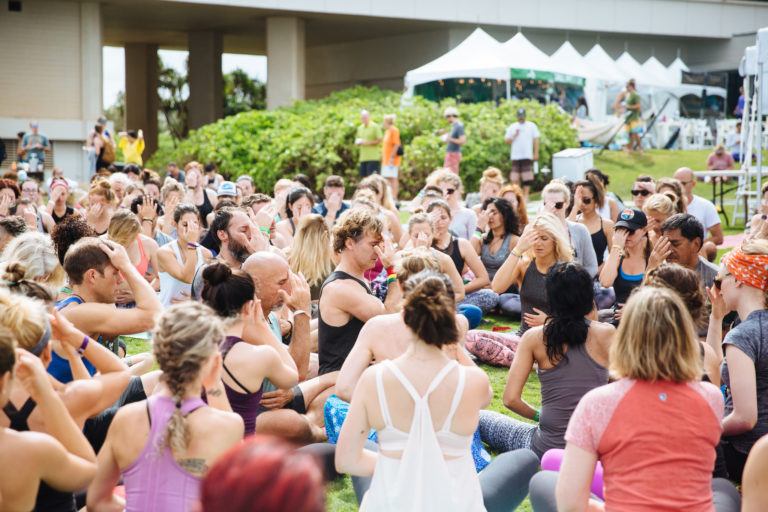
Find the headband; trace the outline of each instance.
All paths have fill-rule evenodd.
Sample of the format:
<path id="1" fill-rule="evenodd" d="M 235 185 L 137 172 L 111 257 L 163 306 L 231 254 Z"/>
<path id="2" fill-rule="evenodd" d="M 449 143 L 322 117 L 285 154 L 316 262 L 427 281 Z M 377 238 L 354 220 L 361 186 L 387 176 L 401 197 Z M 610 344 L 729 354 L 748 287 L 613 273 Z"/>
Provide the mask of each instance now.
<path id="1" fill-rule="evenodd" d="M 50 324 L 47 319 L 45 322 L 45 327 L 44 331 L 36 345 L 30 349 L 27 350 L 34 355 L 39 357 L 48 344 L 51 338 L 51 329 Z"/>
<path id="2" fill-rule="evenodd" d="M 723 256 L 721 262 L 727 269 L 738 281 L 750 286 L 764 291 L 768 290 L 768 255 L 760 254 L 746 254 L 739 247 Z"/>

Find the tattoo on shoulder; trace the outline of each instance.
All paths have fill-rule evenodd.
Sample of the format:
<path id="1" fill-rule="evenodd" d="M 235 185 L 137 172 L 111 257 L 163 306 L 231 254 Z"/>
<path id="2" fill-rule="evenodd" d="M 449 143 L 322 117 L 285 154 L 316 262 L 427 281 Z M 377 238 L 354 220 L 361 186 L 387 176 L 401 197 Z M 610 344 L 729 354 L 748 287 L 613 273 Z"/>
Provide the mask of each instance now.
<path id="1" fill-rule="evenodd" d="M 222 390 L 217 388 L 214 388 L 206 390 L 206 395 L 214 397 L 218 397 L 222 395 Z"/>
<path id="2" fill-rule="evenodd" d="M 182 468 L 191 473 L 196 474 L 203 474 L 207 472 L 208 468 L 205 459 L 195 458 L 189 459 L 182 459 L 177 462 Z"/>

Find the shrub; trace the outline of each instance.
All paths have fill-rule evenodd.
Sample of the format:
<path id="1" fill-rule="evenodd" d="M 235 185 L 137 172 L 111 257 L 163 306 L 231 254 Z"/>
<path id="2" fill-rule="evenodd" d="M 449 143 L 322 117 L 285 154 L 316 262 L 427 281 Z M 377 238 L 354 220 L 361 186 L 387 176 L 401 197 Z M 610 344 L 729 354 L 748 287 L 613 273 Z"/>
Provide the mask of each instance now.
<path id="1" fill-rule="evenodd" d="M 308 175 L 319 188 L 328 174 L 344 175 L 349 183 L 356 183 L 358 148 L 353 144 L 361 108 L 371 111 L 373 122 L 381 122 L 383 114 L 396 113 L 405 153 L 400 173 L 402 189 L 408 194 L 415 194 L 433 169 L 443 164 L 444 148 L 437 131 L 448 127 L 441 114 L 451 101 L 436 103 L 418 97 L 402 106 L 399 93 L 372 88 L 354 87 L 331 95 L 321 100 L 300 101 L 291 106 L 271 111 L 251 111 L 231 116 L 194 131 L 172 151 L 156 154 L 146 166 L 163 170 L 167 161 L 172 158 L 181 165 L 188 161 L 215 162 L 224 173 L 232 176 L 251 174 L 259 190 L 270 190 L 278 178 L 300 172 Z M 483 170 L 489 166 L 496 166 L 505 171 L 509 169 L 509 147 L 503 140 L 506 127 L 516 120 L 516 111 L 521 105 L 527 109 L 527 118 L 538 125 L 541 133 L 540 160 L 542 166 L 551 164 L 551 155 L 563 148 L 577 146 L 576 134 L 570 125 L 570 117 L 554 105 L 540 105 L 535 101 L 515 101 L 510 102 L 465 104 L 459 106 L 468 139 L 463 151 L 461 174 L 468 189 L 475 188 Z"/>

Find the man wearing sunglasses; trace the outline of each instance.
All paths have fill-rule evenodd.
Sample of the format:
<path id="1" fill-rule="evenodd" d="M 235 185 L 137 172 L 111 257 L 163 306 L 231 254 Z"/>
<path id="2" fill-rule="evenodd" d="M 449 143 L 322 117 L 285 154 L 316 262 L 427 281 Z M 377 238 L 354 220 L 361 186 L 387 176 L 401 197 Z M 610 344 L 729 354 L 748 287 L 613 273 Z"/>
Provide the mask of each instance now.
<path id="1" fill-rule="evenodd" d="M 543 210 L 555 215 L 562 223 L 568 234 L 570 242 L 574 252 L 574 261 L 582 265 L 587 272 L 593 277 L 597 274 L 598 268 L 597 259 L 589 231 L 583 224 L 566 220 L 566 213 L 571 199 L 570 190 L 562 182 L 555 180 L 546 185 L 542 192 Z"/>
<path id="2" fill-rule="evenodd" d="M 723 243 L 723 235 L 721 223 L 717 210 L 714 204 L 706 199 L 693 194 L 693 190 L 696 185 L 696 180 L 693 172 L 690 168 L 682 167 L 675 172 L 673 177 L 681 182 L 683 188 L 683 192 L 687 202 L 687 212 L 697 218 L 704 228 L 708 235 L 704 241 L 702 252 L 705 257 L 710 261 L 714 261 L 717 251 L 717 246 Z"/>
<path id="3" fill-rule="evenodd" d="M 441 135 L 441 140 L 447 144 L 445 157 L 443 166 L 459 175 L 459 166 L 462 156 L 462 147 L 466 142 L 466 137 L 463 124 L 459 121 L 459 113 L 457 109 L 453 107 L 447 107 L 444 112 L 444 117 L 451 125 L 450 130 Z"/>
<path id="4" fill-rule="evenodd" d="M 631 190 L 634 205 L 637 209 L 642 210 L 646 199 L 656 191 L 655 182 L 652 177 L 645 175 L 641 175 L 636 178 Z"/>

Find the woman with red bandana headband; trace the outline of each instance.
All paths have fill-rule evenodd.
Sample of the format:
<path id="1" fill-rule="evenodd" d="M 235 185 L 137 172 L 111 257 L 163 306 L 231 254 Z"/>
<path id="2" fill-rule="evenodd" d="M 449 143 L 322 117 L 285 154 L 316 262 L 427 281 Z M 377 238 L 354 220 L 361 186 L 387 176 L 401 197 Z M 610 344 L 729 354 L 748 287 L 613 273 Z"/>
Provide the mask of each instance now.
<path id="1" fill-rule="evenodd" d="M 712 304 L 708 342 L 719 351 L 721 321 L 727 312 L 736 311 L 742 322 L 727 334 L 722 343 L 724 355 L 721 371 L 725 401 L 725 417 L 722 422 L 723 432 L 716 468 L 716 476 L 728 476 L 732 481 L 741 482 L 743 468 L 750 450 L 757 440 L 768 432 L 768 310 L 766 306 L 766 292 L 768 288 L 768 240 L 752 240 L 722 257 L 722 269 L 709 293 Z"/>

